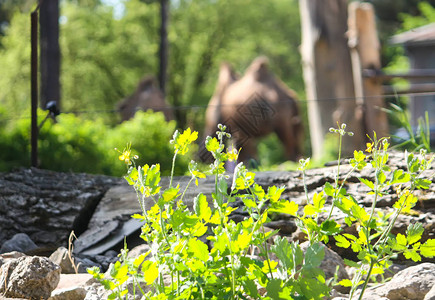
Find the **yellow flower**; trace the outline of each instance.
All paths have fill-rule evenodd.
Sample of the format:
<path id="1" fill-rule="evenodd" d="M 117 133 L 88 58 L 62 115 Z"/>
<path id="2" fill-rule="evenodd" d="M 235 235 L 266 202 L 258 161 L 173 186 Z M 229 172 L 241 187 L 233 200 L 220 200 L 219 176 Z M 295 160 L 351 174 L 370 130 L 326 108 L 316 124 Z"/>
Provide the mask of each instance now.
<path id="1" fill-rule="evenodd" d="M 375 143 L 366 143 L 367 149 L 365 151 L 369 153 L 373 152 L 372 151 L 372 148 L 374 144 Z"/>
<path id="2" fill-rule="evenodd" d="M 227 153 L 228 160 L 231 161 L 237 161 L 239 153 L 238 155 L 238 153 L 237 149 L 233 148 Z"/>
<path id="3" fill-rule="evenodd" d="M 132 144 L 128 143 L 126 148 L 124 148 L 123 152 L 121 152 L 116 148 L 114 149 L 118 152 L 122 154 L 118 157 L 120 161 L 124 161 L 127 165 L 131 165 L 132 163 L 132 159 L 138 159 L 138 157 L 137 155 L 131 156 L 131 145 Z"/>
<path id="4" fill-rule="evenodd" d="M 119 156 L 119 160 L 123 161 L 127 164 L 130 165 L 131 163 L 131 158 L 130 160 L 131 152 L 130 150 L 124 150 L 122 154 Z"/>
<path id="5" fill-rule="evenodd" d="M 184 132 L 180 134 L 177 130 L 174 134 L 173 140 L 170 142 L 174 143 L 174 147 L 178 152 L 178 154 L 182 155 L 186 154 L 188 150 L 188 146 L 198 138 L 198 132 L 194 131 L 192 132 L 190 128 L 187 128 Z"/>

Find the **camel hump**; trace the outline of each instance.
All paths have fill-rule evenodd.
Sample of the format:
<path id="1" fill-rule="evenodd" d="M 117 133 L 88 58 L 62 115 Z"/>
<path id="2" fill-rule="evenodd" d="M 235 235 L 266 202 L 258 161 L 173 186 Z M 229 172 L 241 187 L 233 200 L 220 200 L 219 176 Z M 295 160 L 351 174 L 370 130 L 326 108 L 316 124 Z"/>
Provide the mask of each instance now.
<path id="1" fill-rule="evenodd" d="M 156 78 L 154 76 L 150 75 L 148 75 L 141 79 L 141 80 L 137 87 L 137 91 L 139 92 L 146 91 L 153 88 L 157 88 L 158 87 L 158 83 Z"/>
<path id="2" fill-rule="evenodd" d="M 247 75 L 253 76 L 257 81 L 266 81 L 271 75 L 269 72 L 269 60 L 268 58 L 264 56 L 260 56 L 255 59 L 254 60 L 248 68 L 246 72 L 246 76 Z"/>
<path id="3" fill-rule="evenodd" d="M 218 80 L 215 91 L 215 95 L 217 95 L 221 96 L 228 86 L 229 86 L 236 81 L 237 81 L 238 77 L 231 65 L 227 62 L 223 62 L 220 66 Z"/>

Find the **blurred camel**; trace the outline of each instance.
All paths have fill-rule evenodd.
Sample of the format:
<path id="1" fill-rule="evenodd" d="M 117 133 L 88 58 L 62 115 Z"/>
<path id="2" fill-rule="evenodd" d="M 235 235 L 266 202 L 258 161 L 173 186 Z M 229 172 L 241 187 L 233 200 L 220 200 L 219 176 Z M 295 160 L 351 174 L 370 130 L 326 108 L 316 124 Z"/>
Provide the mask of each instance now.
<path id="1" fill-rule="evenodd" d="M 150 109 L 156 112 L 160 111 L 164 113 L 166 121 L 173 120 L 174 118 L 172 108 L 165 102 L 164 96 L 162 92 L 158 86 L 157 80 L 152 76 L 145 76 L 139 83 L 134 93 L 121 101 L 117 107 L 120 113 L 121 117 L 121 121 L 125 121 L 133 117 L 136 111 L 141 110 L 147 111 L 146 110 Z"/>
<path id="2" fill-rule="evenodd" d="M 296 94 L 270 72 L 267 57 L 258 57 L 250 65 L 241 79 L 237 80 L 237 77 L 228 63 L 221 64 L 217 85 L 206 112 L 206 120 L 205 135 L 213 135 L 217 129 L 217 124 L 221 123 L 227 126 L 229 131 L 232 135 L 234 145 L 237 149 L 242 148 L 239 158 L 240 161 L 247 161 L 251 159 L 257 159 L 256 138 L 275 132 L 284 146 L 286 159 L 296 161 L 301 153 L 302 137 L 303 129 L 298 107 Z"/>

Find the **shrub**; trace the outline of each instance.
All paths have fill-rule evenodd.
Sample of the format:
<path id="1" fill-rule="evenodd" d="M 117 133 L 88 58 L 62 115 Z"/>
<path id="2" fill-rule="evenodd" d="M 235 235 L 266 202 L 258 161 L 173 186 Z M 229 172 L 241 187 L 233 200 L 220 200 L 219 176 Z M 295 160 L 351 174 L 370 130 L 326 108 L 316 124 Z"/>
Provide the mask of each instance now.
<path id="1" fill-rule="evenodd" d="M 237 164 L 230 184 L 224 168 L 224 161 L 237 161 L 237 150 L 224 151 L 223 138 L 230 135 L 225 132 L 225 126 L 220 125 L 216 138 L 207 137 L 205 144 L 215 159 L 208 173 L 215 178 L 215 187 L 210 200 L 200 192 L 194 200 L 193 210 L 189 210 L 183 202 L 185 192 L 175 185 L 171 174 L 169 186 L 165 189 L 160 186 L 160 164 L 136 167 L 129 146 L 125 149 L 120 158 L 128 164 L 127 182 L 136 190 L 142 213 L 132 217 L 143 221 L 141 238 L 150 245 L 150 251 L 134 258 L 127 258 L 127 248 L 120 252 L 120 260 L 111 266 L 106 278 L 97 267 L 87 270 L 107 288 L 113 291 L 108 299 L 124 299 L 129 290 L 125 284 L 129 278 L 134 284 L 135 290 L 142 293 L 146 299 L 321 299 L 329 295 L 331 286 L 319 266 L 324 257 L 324 247 L 321 242 L 328 242 L 333 235 L 338 247 L 350 248 L 358 254 L 358 263 L 347 259 L 346 263 L 358 269 L 353 280 L 342 280 L 340 284 L 351 287 L 350 300 L 358 286 L 362 285 L 361 298 L 372 274 L 382 274 L 396 254 L 402 253 L 407 258 L 417 262 L 422 257 L 435 257 L 435 239 L 419 242 L 423 232 L 423 226 L 418 223 L 409 225 L 406 235 L 393 235 L 391 230 L 399 214 L 410 210 L 418 200 L 413 194 L 414 189 L 427 189 L 431 181 L 421 178 L 421 173 L 431 167 L 432 158 L 426 159 L 424 150 L 418 155 L 410 154 L 406 155 L 408 170 L 391 170 L 387 166 L 389 142 L 384 138 L 377 140 L 375 135 L 366 150 L 367 155 L 360 151 L 355 151 L 351 164 L 353 169 L 346 175 L 370 166 L 376 174 L 374 182 L 360 177 L 361 182 L 369 187 L 373 196 L 373 207 L 367 212 L 344 188 L 345 181 L 339 180 L 342 137 L 346 134 L 345 125 L 330 131 L 339 134 L 339 154 L 336 180 L 334 184 L 326 183 L 322 192 L 314 194 L 311 200 L 306 191 L 307 203 L 302 209 L 293 201 L 280 199 L 285 187 L 270 186 L 267 190 L 255 183 L 255 173 L 249 172 L 242 163 Z M 304 254 L 298 243 L 275 235 L 272 246 L 268 242 L 278 231 L 266 232 L 264 226 L 272 213 L 280 213 L 292 216 L 301 230 L 307 235 L 310 244 Z M 189 146 L 197 137 L 197 133 L 188 129 L 182 133 L 176 131 L 171 142 L 174 146 L 173 162 L 188 151 Z M 392 213 L 387 216 L 375 213 L 376 204 L 386 190 L 391 188 L 397 191 L 398 198 Z M 356 236 L 344 233 L 340 227 L 331 217 L 334 208 L 346 214 L 346 224 L 355 226 L 358 232 Z M 248 214 L 242 222 L 236 223 L 227 217 L 236 209 L 228 205 L 237 199 L 241 199 Z M 198 186 L 198 179 L 207 176 L 197 169 L 196 163 L 192 161 L 189 166 L 191 178 L 185 189 L 193 182 Z M 309 163 L 307 159 L 300 161 L 300 168 L 305 182 L 305 171 Z M 332 205 L 328 210 L 325 206 L 327 196 L 332 197 Z M 149 210 L 145 209 L 145 199 L 155 204 Z M 321 212 L 328 216 L 322 221 L 318 220 Z M 146 294 L 143 289 L 144 284 L 151 286 Z"/>
<path id="2" fill-rule="evenodd" d="M 102 119 L 98 118 L 91 120 L 86 120 L 72 114 L 62 114 L 58 116 L 56 123 L 49 119 L 41 127 L 38 143 L 38 155 L 41 168 L 57 171 L 70 172 L 68 171 L 121 176 L 125 171 L 122 166 L 115 166 L 111 163 L 120 155 L 114 148 L 125 144 L 126 139 L 135 145 L 133 152 L 140 155 L 140 164 L 153 164 L 159 162 L 168 170 L 171 165 L 171 149 L 167 142 L 175 129 L 175 122 L 166 122 L 162 113 L 138 112 L 133 119 L 112 128 L 104 124 Z M 21 119 L 11 124 L 0 124 L 0 171 L 10 171 L 13 167 L 30 166 L 30 119 Z M 187 168 L 187 160 L 180 160 L 175 169 L 175 174 L 183 175 Z M 47 114 L 43 111 L 39 111 L 39 124 Z"/>

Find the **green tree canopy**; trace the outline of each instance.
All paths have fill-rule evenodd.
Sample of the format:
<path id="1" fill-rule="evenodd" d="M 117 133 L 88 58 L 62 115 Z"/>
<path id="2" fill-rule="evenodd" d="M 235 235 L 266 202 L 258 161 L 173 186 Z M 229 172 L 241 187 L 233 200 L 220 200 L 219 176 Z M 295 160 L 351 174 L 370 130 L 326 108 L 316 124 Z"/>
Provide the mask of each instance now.
<path id="1" fill-rule="evenodd" d="M 194 118 L 189 124 L 201 122 L 205 107 L 213 92 L 219 65 L 224 60 L 233 64 L 241 73 L 257 55 L 267 55 L 270 59 L 273 71 L 300 94 L 303 90 L 303 86 L 298 48 L 300 41 L 299 14 L 296 0 L 247 1 L 211 0 L 181 0 L 171 2 L 169 28 L 169 65 L 168 102 L 177 106 L 204 105 L 202 111 L 179 110 L 179 126 L 185 126 L 188 119 Z M 60 23 L 62 111 L 99 111 L 113 110 L 117 102 L 134 91 L 137 83 L 143 76 L 151 74 L 156 76 L 158 71 L 159 7 L 158 1 L 127 0 L 122 2 L 125 6 L 124 15 L 115 19 L 112 7 L 94 0 L 90 5 L 82 5 L 77 1 L 62 1 Z M 30 56 L 29 33 L 29 15 L 18 12 L 12 18 L 0 43 L 4 46 L 0 51 L 0 69 L 9 71 L 0 78 L 0 101 L 11 115 L 27 114 L 29 99 L 29 82 Z M 113 122 L 116 115 L 108 114 L 105 120 Z"/>

